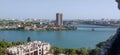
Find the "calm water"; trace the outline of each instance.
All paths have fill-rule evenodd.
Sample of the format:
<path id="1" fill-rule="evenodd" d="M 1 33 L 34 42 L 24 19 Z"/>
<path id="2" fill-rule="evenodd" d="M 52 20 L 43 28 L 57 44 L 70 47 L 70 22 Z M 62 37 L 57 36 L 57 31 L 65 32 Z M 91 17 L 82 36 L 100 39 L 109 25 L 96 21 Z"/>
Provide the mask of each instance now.
<path id="1" fill-rule="evenodd" d="M 9 30 L 5 31 L 0 31 L 0 40 L 4 39 L 8 41 L 14 41 L 21 40 L 26 41 L 27 37 L 30 36 L 32 40 L 38 40 L 48 42 L 54 46 L 57 46 L 65 48 L 73 48 L 88 47 L 86 48 L 91 47 L 95 47 L 96 44 L 102 41 L 107 40 L 110 36 L 115 34 L 117 28 L 95 28 L 95 31 L 91 31 L 91 28 L 78 28 L 78 30 L 64 31 L 14 31 L 16 30 L 9 31 L 11 30 L 7 31 Z"/>

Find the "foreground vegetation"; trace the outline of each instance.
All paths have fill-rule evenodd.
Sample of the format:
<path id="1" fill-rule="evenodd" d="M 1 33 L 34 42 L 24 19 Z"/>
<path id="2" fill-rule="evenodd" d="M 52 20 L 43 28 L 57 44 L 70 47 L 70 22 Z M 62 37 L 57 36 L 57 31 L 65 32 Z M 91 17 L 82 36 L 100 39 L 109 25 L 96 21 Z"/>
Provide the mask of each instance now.
<path id="1" fill-rule="evenodd" d="M 93 49 L 89 48 L 90 49 L 82 48 L 76 48 L 78 49 L 72 48 L 62 48 L 56 47 L 52 47 L 52 51 L 53 49 L 52 53 L 55 55 L 63 54 L 70 55 L 95 55 L 99 52 L 100 48 L 96 47 L 98 48 Z"/>
<path id="2" fill-rule="evenodd" d="M 88 48 L 65 48 L 53 47 L 51 48 L 50 53 L 56 55 L 60 54 L 73 55 L 96 55 L 100 50 L 101 46 L 104 46 L 106 42 L 104 41 L 99 43 L 95 46 L 97 47 L 92 49 L 93 48 L 90 48 L 86 49 Z M 0 43 L 0 55 L 4 55 L 4 50 L 9 47 L 10 47 L 18 45 L 23 44 L 25 43 L 23 41 L 9 42 L 5 40 L 1 40 Z M 28 36 L 27 42 L 31 41 L 29 37 Z"/>
<path id="3" fill-rule="evenodd" d="M 106 44 L 106 41 L 104 41 L 99 43 L 98 43 L 95 48 L 66 48 L 52 47 L 51 49 L 51 53 L 55 55 L 61 54 L 72 55 L 97 55 L 100 50 L 100 48 Z"/>
<path id="4" fill-rule="evenodd" d="M 4 40 L 0 41 L 0 55 L 4 55 L 4 50 L 9 47 L 16 46 L 17 45 L 24 44 L 24 42 L 22 41 L 11 42 L 5 41 L 7 40 Z"/>

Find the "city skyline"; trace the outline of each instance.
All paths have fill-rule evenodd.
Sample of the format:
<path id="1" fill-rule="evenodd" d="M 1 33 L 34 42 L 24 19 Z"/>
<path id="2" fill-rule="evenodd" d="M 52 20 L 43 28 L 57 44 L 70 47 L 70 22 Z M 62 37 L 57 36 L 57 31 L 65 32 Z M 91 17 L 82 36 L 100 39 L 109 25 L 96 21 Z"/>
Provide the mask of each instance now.
<path id="1" fill-rule="evenodd" d="M 62 18 L 67 19 L 86 19 L 84 18 L 89 19 L 99 19 L 103 18 L 114 19 L 120 19 L 119 17 L 120 17 L 119 13 L 118 8 L 115 7 L 117 7 L 117 3 L 113 0 L 99 0 L 101 1 L 95 0 L 90 1 L 86 0 L 80 0 L 82 1 L 78 0 L 72 1 L 65 0 L 67 1 L 62 0 L 58 1 L 54 0 L 50 1 L 34 0 L 36 1 L 30 0 L 32 1 L 28 0 L 18 0 L 20 1 L 12 0 L 0 0 L 0 18 L 18 18 L 16 19 L 23 18 L 34 18 L 39 19 L 37 18 L 51 19 L 55 19 L 56 17 L 55 18 L 55 13 L 63 13 L 64 15 L 64 17 Z"/>

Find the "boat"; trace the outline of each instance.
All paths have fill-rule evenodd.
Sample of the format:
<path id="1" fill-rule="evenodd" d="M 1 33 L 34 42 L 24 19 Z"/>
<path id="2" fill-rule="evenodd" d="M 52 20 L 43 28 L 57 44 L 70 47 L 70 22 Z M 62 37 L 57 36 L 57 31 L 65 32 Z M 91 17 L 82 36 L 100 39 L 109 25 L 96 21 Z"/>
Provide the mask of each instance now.
<path id="1" fill-rule="evenodd" d="M 95 31 L 94 27 L 93 29 L 92 27 L 91 31 Z"/>

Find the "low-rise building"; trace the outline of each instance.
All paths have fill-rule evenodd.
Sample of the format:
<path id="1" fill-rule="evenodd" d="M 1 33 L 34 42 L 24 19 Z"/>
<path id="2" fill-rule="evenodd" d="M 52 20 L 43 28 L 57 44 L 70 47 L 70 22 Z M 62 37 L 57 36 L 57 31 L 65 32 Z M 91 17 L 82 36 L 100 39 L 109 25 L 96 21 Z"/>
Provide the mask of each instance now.
<path id="1" fill-rule="evenodd" d="M 23 45 L 20 45 L 8 48 L 5 50 L 5 55 L 44 55 L 49 53 L 51 47 L 49 43 L 39 41 L 35 41 L 33 42 L 29 42 Z"/>

